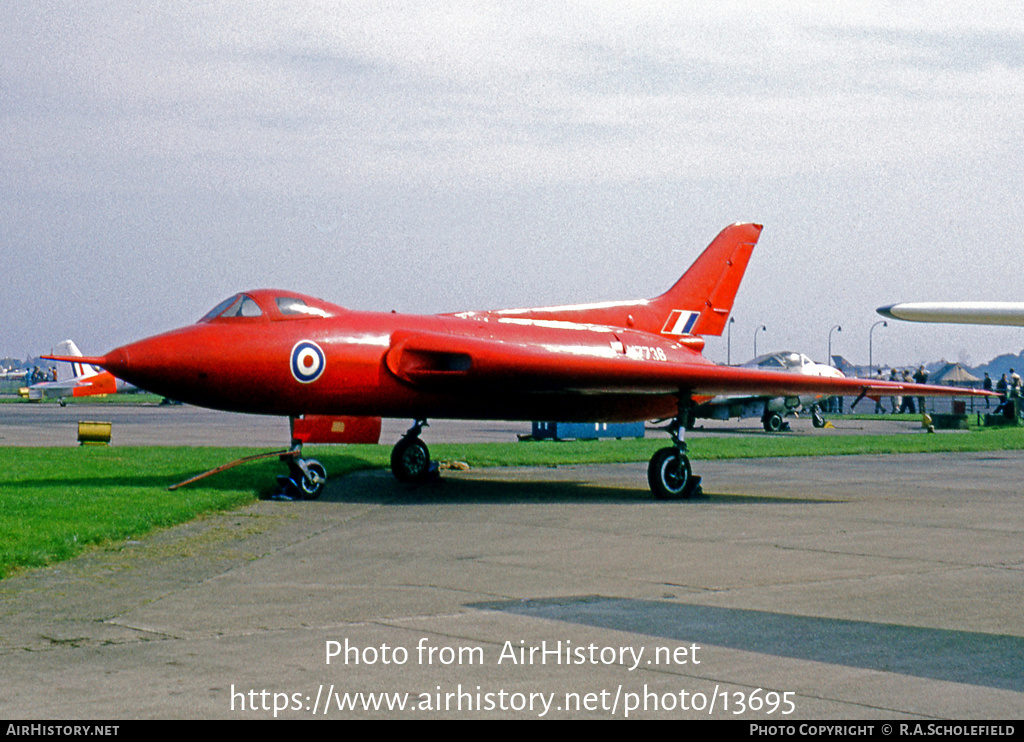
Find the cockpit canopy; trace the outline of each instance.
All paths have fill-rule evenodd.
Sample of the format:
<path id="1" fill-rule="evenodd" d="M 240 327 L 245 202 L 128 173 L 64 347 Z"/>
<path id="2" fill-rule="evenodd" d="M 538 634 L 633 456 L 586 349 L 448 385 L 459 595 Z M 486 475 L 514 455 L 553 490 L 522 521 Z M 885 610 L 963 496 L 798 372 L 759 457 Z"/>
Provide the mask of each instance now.
<path id="1" fill-rule="evenodd" d="M 799 370 L 813 362 L 806 355 L 796 352 L 784 351 L 760 356 L 744 364 L 743 367 L 754 368 L 758 368 L 766 370 Z"/>
<path id="2" fill-rule="evenodd" d="M 258 317 L 263 315 L 262 309 L 252 298 L 244 294 L 238 294 L 227 299 L 216 306 L 198 321 L 207 322 L 217 319 L 241 317 Z"/>
<path id="3" fill-rule="evenodd" d="M 221 302 L 198 321 L 202 323 L 264 318 L 273 321 L 293 319 L 325 318 L 335 316 L 343 311 L 340 307 L 306 296 L 270 290 L 259 290 L 236 294 Z"/>

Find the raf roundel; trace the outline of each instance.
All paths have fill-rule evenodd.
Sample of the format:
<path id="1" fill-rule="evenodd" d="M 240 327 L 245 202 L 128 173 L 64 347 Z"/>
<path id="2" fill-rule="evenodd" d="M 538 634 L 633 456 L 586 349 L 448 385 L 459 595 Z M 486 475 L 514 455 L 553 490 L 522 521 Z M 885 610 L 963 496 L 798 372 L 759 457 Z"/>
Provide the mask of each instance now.
<path id="1" fill-rule="evenodd" d="M 326 364 L 325 356 L 322 350 L 315 342 L 304 340 L 297 343 L 291 351 L 291 371 L 295 379 L 301 383 L 310 383 L 316 380 L 323 372 Z"/>

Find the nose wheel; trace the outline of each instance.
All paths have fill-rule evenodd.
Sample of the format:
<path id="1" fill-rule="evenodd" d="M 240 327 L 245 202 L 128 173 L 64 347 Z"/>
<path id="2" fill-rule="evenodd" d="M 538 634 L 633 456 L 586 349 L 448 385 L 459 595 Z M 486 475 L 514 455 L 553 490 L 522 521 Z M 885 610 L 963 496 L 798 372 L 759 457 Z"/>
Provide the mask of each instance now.
<path id="1" fill-rule="evenodd" d="M 325 467 L 319 462 L 313 459 L 303 459 L 298 456 L 299 451 L 294 451 L 280 457 L 286 462 L 290 473 L 286 475 L 278 475 L 278 481 L 285 499 L 315 500 L 321 495 L 327 481 L 327 475 Z"/>

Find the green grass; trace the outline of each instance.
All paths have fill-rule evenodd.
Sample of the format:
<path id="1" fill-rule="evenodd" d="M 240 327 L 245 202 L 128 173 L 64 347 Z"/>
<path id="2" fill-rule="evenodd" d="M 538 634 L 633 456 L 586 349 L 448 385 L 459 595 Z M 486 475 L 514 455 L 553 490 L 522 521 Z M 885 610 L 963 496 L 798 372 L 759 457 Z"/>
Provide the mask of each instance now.
<path id="1" fill-rule="evenodd" d="M 184 522 L 203 512 L 231 508 L 252 500 L 257 489 L 274 478 L 270 470 L 240 469 L 233 478 L 224 477 L 202 486 L 174 493 L 165 491 L 169 484 L 224 461 L 236 452 L 215 449 L 82 447 L 78 448 L 1 448 L 0 456 L 0 575 L 6 575 L 12 568 L 38 566 L 72 557 L 88 547 L 142 535 L 153 529 Z"/>
<path id="2" fill-rule="evenodd" d="M 72 557 L 88 548 L 123 542 L 156 529 L 184 522 L 206 512 L 231 509 L 272 491 L 284 466 L 275 458 L 245 464 L 170 493 L 166 487 L 257 450 L 236 448 L 145 447 L 23 448 L 0 446 L 0 577 L 18 568 L 41 566 Z M 692 460 L 764 457 L 908 453 L 950 451 L 959 452 L 1024 449 L 1024 428 L 993 428 L 964 433 L 873 435 L 822 435 L 806 436 L 766 435 L 723 437 L 690 437 Z M 433 459 L 465 461 L 474 467 L 507 466 L 547 466 L 647 461 L 657 449 L 669 444 L 665 436 L 638 440 L 590 442 L 544 442 L 493 444 L 431 444 Z M 322 461 L 332 479 L 360 469 L 388 467 L 391 446 L 308 447 L 305 453 Z"/>
<path id="3" fill-rule="evenodd" d="M 158 395 L 142 392 L 137 393 L 125 393 L 79 397 L 73 397 L 69 396 L 64 399 L 65 405 L 107 405 L 130 406 L 153 405 L 160 404 L 164 398 Z M 9 391 L 5 390 L 7 396 L 0 397 L 0 404 L 24 404 L 41 405 L 60 404 L 60 399 L 56 397 L 48 397 L 38 400 L 27 400 L 17 395 L 17 388 Z"/>

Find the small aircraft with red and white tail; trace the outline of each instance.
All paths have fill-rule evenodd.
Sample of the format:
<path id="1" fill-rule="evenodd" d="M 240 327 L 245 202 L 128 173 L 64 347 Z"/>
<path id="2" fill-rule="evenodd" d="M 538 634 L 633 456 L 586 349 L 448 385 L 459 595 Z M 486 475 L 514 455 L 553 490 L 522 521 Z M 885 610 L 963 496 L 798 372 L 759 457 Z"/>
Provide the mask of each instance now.
<path id="1" fill-rule="evenodd" d="M 380 431 L 379 418 L 409 418 L 414 424 L 392 450 L 391 467 L 398 480 L 413 482 L 427 478 L 432 470 L 429 452 L 419 435 L 430 418 L 562 422 L 617 422 L 670 419 L 671 446 L 659 450 L 650 461 L 647 480 L 659 499 L 685 498 L 699 491 L 699 477 L 693 477 L 683 433 L 690 408 L 718 394 L 736 393 L 787 396 L 816 393 L 862 397 L 866 395 L 965 396 L 979 391 L 863 379 L 828 377 L 720 366 L 703 357 L 704 335 L 721 335 L 762 226 L 748 223 L 729 226 L 718 235 L 670 290 L 654 299 L 539 308 L 465 312 L 428 316 L 352 311 L 318 299 L 285 291 L 263 289 L 237 294 L 218 305 L 195 324 L 120 347 L 102 356 L 73 359 L 103 368 L 143 389 L 191 404 L 230 411 L 288 416 L 293 419 L 293 447 L 301 449 L 302 437 L 295 433 L 306 419 L 343 415 L 335 427 Z M 291 458 L 293 480 L 305 498 L 318 497 L 327 475 L 320 463 L 298 457 Z"/>
<path id="2" fill-rule="evenodd" d="M 68 361 L 71 365 L 71 378 L 63 380 L 54 380 L 35 383 L 26 388 L 27 398 L 32 401 L 38 401 L 44 398 L 57 397 L 63 407 L 67 397 L 102 396 L 130 390 L 131 385 L 117 378 L 108 371 L 100 370 L 89 364 L 83 362 L 82 354 L 72 340 L 64 340 L 56 346 L 59 356 L 44 356 L 44 358 L 53 358 Z"/>

